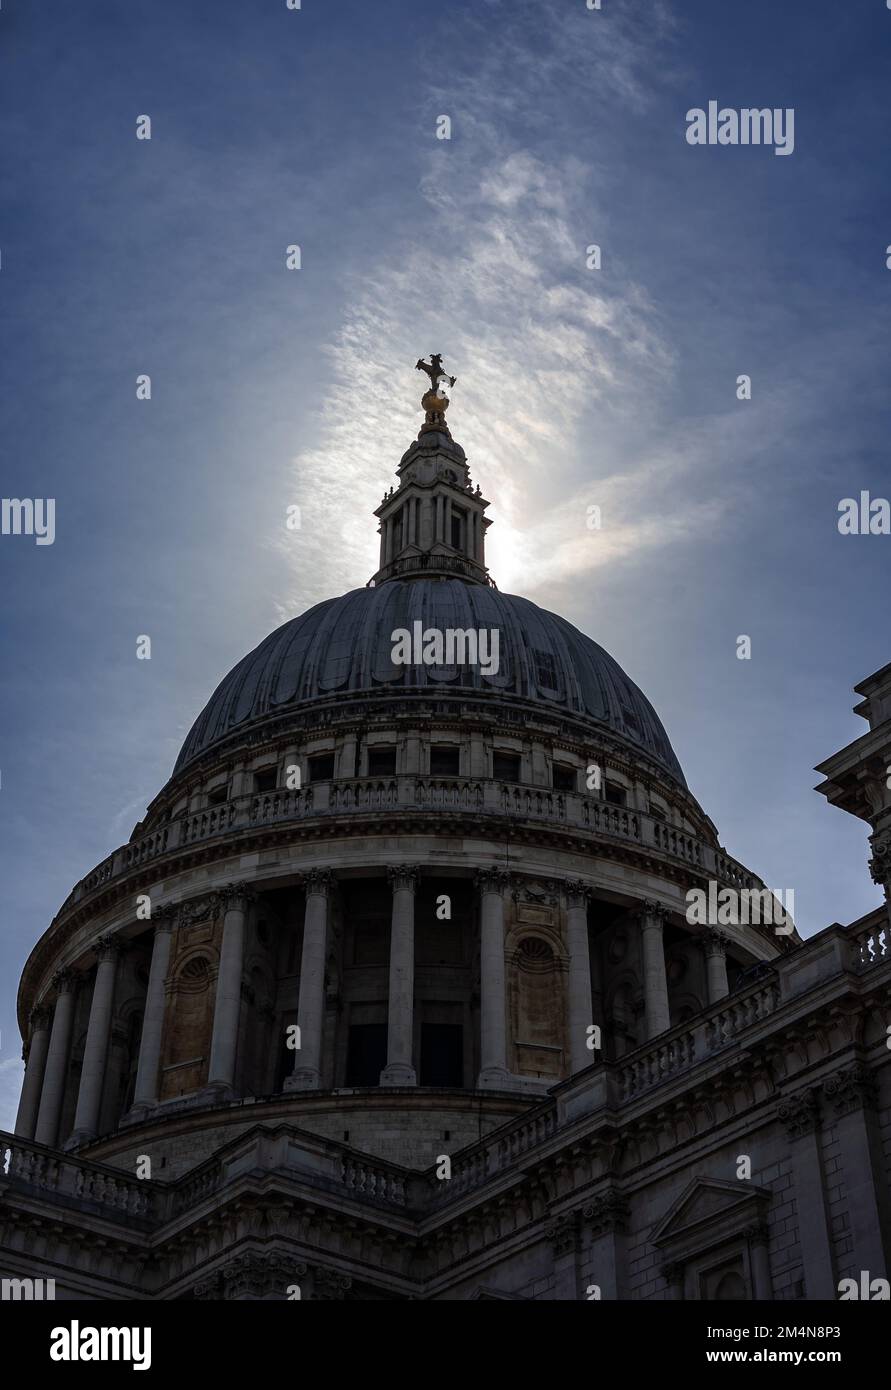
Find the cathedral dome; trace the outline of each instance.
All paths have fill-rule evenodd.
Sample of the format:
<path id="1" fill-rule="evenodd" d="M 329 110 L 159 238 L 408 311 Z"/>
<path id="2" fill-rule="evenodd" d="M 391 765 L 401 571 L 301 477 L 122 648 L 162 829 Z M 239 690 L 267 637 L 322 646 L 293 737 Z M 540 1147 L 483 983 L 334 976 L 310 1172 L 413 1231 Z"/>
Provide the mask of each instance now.
<path id="1" fill-rule="evenodd" d="M 529 601 L 469 579 L 411 577 L 356 590 L 319 604 L 272 632 L 223 679 L 189 733 L 176 763 L 176 773 L 213 747 L 301 706 L 328 700 L 339 704 L 352 696 L 387 693 L 434 695 L 472 694 L 503 702 L 533 702 L 592 723 L 594 732 L 608 731 L 657 761 L 678 784 L 687 784 L 662 724 L 648 700 L 606 651 L 563 618 Z M 498 631 L 498 670 L 486 675 L 485 665 L 446 666 L 393 664 L 394 632 L 413 632 L 417 629 Z"/>

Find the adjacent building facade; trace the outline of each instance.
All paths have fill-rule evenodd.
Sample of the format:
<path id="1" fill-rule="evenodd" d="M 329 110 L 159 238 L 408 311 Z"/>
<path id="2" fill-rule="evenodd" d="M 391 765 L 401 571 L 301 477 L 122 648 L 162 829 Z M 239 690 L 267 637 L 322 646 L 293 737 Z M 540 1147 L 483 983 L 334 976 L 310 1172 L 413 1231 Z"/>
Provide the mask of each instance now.
<path id="1" fill-rule="evenodd" d="M 890 967 L 887 908 L 803 942 L 761 881 L 723 849 L 715 827 L 694 798 L 654 709 L 617 663 L 563 619 L 496 589 L 485 563 L 486 503 L 448 429 L 439 378 L 432 374 L 425 423 L 380 507 L 381 566 L 367 587 L 320 605 L 274 632 L 224 679 L 190 733 L 171 778 L 129 840 L 77 885 L 26 963 L 18 1001 L 27 1066 L 15 1136 L 0 1136 L 0 1263 L 6 1276 L 55 1279 L 56 1298 L 215 1299 L 828 1299 L 844 1277 L 887 1277 L 891 1154 Z M 871 823 L 874 878 L 891 889 L 891 666 L 858 687 L 871 732 L 821 766 L 827 799 Z M 691 889 L 722 903 L 720 916 L 690 917 Z"/>

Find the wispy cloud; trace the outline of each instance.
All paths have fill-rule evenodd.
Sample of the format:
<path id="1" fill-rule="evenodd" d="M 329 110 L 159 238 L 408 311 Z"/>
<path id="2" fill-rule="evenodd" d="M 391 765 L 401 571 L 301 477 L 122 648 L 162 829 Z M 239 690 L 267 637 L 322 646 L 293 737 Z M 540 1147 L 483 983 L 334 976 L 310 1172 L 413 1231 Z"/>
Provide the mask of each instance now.
<path id="1" fill-rule="evenodd" d="M 422 383 L 411 371 L 412 354 L 443 351 L 460 376 L 453 398 L 456 430 L 488 495 L 497 498 L 499 537 L 491 555 L 508 559 L 523 538 L 525 555 L 559 549 L 559 568 L 590 565 L 592 551 L 572 539 L 579 529 L 575 503 L 561 492 L 545 510 L 531 499 L 533 478 L 547 476 L 563 462 L 585 412 L 603 398 L 631 401 L 671 375 L 673 358 L 645 289 L 613 263 L 607 276 L 586 268 L 586 247 L 609 223 L 595 163 L 572 154 L 546 158 L 530 146 L 529 110 L 537 138 L 558 92 L 562 103 L 572 88 L 588 103 L 595 88 L 604 107 L 615 97 L 639 107 L 648 100 L 638 72 L 653 52 L 654 28 L 612 22 L 594 43 L 587 11 L 562 23 L 548 5 L 536 26 L 501 1 L 487 5 L 480 24 L 501 26 L 499 45 L 487 44 L 485 60 L 446 89 L 429 91 L 429 110 L 453 113 L 453 141 L 435 142 L 431 130 L 412 231 L 397 227 L 389 256 L 352 295 L 344 324 L 329 348 L 331 387 L 321 407 L 322 443 L 294 459 L 294 483 L 306 517 L 298 553 L 281 541 L 294 566 L 295 588 L 279 604 L 283 615 L 368 578 L 376 565 L 374 535 L 367 516 L 390 483 L 394 466 L 418 430 Z M 683 529 L 680 515 L 671 526 L 616 526 L 600 554 L 610 556 L 666 541 Z M 577 144 L 563 116 L 564 150 Z M 580 71 L 579 44 L 585 41 L 590 56 Z M 509 586 L 512 576 L 503 570 L 498 581 Z"/>

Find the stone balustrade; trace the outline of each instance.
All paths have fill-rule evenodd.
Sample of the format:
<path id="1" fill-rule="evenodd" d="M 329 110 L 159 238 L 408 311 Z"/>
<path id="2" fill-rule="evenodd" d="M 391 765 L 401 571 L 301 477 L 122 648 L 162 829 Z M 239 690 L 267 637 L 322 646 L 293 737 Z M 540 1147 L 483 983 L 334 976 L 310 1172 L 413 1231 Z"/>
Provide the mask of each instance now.
<path id="1" fill-rule="evenodd" d="M 62 1199 L 66 1198 L 122 1216 L 150 1220 L 158 1214 L 156 1186 L 147 1180 L 140 1180 L 110 1166 L 67 1156 L 30 1141 L 8 1135 L 0 1135 L 0 1178 L 12 1187 L 50 1193 Z"/>
<path id="2" fill-rule="evenodd" d="M 612 806 L 592 796 L 484 779 L 394 776 L 388 777 L 341 779 L 296 790 L 280 790 L 243 796 L 175 820 L 118 849 L 78 883 L 62 907 L 62 913 L 131 870 L 188 846 L 263 826 L 389 810 L 411 812 L 451 812 L 554 824 L 654 850 L 670 860 L 681 860 L 729 887 L 761 890 L 764 883 L 726 853 L 657 818 L 631 809 Z"/>
<path id="3" fill-rule="evenodd" d="M 511 1171 L 528 1155 L 546 1146 L 564 1119 L 605 1109 L 607 1115 L 625 1105 L 643 1103 L 667 1081 L 690 1075 L 728 1048 L 748 1046 L 772 1015 L 784 1009 L 799 1009 L 810 988 L 832 982 L 844 989 L 845 970 L 855 973 L 891 962 L 888 930 L 879 921 L 850 933 L 835 927 L 768 966 L 749 985 L 615 1061 L 595 1063 L 563 1083 L 526 1113 L 453 1156 L 451 1181 L 438 1181 L 435 1166 L 421 1174 L 283 1124 L 273 1130 L 241 1136 L 225 1149 L 173 1183 L 137 1179 L 107 1165 L 55 1151 L 35 1142 L 0 1134 L 0 1184 L 66 1196 L 122 1219 L 139 1218 L 151 1224 L 174 1218 L 237 1179 L 257 1171 L 293 1172 L 294 1179 L 405 1212 L 435 1211 Z"/>
<path id="4" fill-rule="evenodd" d="M 876 925 L 869 926 L 853 931 L 851 938 L 853 965 L 856 970 L 865 970 L 891 959 L 891 930 L 885 921 Z"/>
<path id="5" fill-rule="evenodd" d="M 343 1155 L 340 1165 L 340 1179 L 346 1191 L 362 1196 L 365 1200 L 380 1201 L 391 1205 L 406 1206 L 406 1183 L 404 1174 L 395 1169 L 389 1169 L 369 1159 Z"/>
<path id="6" fill-rule="evenodd" d="M 672 1030 L 644 1049 L 638 1049 L 620 1068 L 620 1088 L 623 1101 L 629 1100 L 642 1092 L 660 1084 L 667 1078 L 689 1068 L 697 1058 L 697 1037 L 693 1030 L 687 1028 Z"/>

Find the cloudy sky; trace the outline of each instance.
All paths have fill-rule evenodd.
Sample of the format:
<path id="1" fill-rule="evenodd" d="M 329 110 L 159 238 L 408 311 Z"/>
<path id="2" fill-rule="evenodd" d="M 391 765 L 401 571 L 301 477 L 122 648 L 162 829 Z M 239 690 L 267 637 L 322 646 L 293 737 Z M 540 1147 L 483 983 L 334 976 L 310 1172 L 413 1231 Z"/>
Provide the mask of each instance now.
<path id="1" fill-rule="evenodd" d="M 862 732 L 850 686 L 890 660 L 887 536 L 841 537 L 837 505 L 846 496 L 889 494 L 888 348 L 891 222 L 887 161 L 891 11 L 876 0 L 603 0 L 600 12 L 576 0 L 305 0 L 295 12 L 283 0 L 57 4 L 33 0 L 0 16 L 0 302 L 3 495 L 56 498 L 56 543 L 0 535 L 5 655 L 0 693 L 0 838 L 4 913 L 0 950 L 0 1126 L 11 1127 L 21 1068 L 13 1002 L 22 962 L 75 881 L 124 840 L 170 772 L 182 740 L 219 678 L 272 628 L 321 599 L 363 584 L 377 565 L 373 510 L 420 423 L 417 356 L 439 350 L 458 377 L 449 419 L 492 506 L 489 560 L 498 585 L 560 612 L 610 650 L 657 707 L 694 791 L 733 854 L 794 899 L 803 934 L 860 916 L 879 901 L 867 871 L 866 828 L 815 796 L 813 765 Z M 795 151 L 687 144 L 686 111 L 708 104 L 795 109 Z M 136 400 L 136 376 L 151 375 L 152 400 Z M 152 637 L 152 661 L 135 659 L 140 635 Z M 302 270 L 285 269 L 290 244 L 301 246 Z M 151 116 L 151 141 L 136 140 L 138 116 Z M 285 529 L 291 505 L 302 507 L 302 531 Z M 752 660 L 736 659 L 738 636 L 751 636 Z M 737 400 L 739 375 L 751 376 L 752 400 Z M 601 507 L 602 530 L 587 530 L 588 506 Z M 601 270 L 587 269 L 586 248 L 601 246 Z"/>

